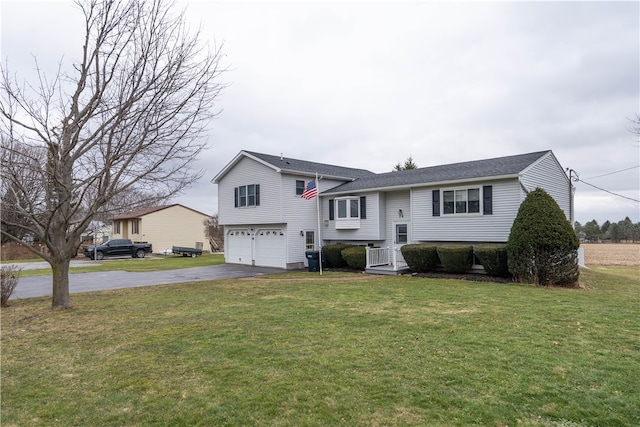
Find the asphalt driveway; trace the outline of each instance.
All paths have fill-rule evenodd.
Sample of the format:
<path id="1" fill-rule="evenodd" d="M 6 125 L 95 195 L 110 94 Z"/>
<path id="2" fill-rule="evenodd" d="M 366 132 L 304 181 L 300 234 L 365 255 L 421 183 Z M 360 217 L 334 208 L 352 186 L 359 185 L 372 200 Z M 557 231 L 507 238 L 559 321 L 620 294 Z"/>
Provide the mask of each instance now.
<path id="1" fill-rule="evenodd" d="M 69 275 L 70 285 L 70 293 L 87 292 L 94 291 L 178 283 L 222 279 L 249 277 L 281 273 L 288 271 L 283 269 L 232 264 L 221 264 L 221 265 L 198 267 L 183 269 L 152 272 L 135 272 L 117 271 L 82 273 L 73 273 Z M 47 296 L 52 295 L 52 276 L 45 276 L 25 277 L 21 278 L 12 298 L 13 299 Z"/>

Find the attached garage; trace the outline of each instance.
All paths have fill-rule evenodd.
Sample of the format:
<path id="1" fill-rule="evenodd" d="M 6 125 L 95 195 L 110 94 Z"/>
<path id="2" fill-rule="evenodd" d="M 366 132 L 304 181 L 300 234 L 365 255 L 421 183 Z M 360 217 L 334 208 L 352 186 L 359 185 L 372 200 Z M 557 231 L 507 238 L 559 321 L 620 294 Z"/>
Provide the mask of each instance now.
<path id="1" fill-rule="evenodd" d="M 251 235 L 249 229 L 232 229 L 227 232 L 225 240 L 225 262 L 230 263 L 252 265 L 251 247 Z"/>
<path id="2" fill-rule="evenodd" d="M 257 230 L 255 236 L 255 265 L 282 268 L 286 268 L 286 243 L 285 234 L 283 230 L 279 228 L 266 228 Z"/>

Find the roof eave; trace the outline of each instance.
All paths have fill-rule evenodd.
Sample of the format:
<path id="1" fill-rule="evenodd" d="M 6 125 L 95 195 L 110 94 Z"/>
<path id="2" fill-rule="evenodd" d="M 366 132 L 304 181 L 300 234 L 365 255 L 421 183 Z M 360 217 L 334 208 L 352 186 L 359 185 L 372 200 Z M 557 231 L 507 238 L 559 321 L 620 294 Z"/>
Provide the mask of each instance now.
<path id="1" fill-rule="evenodd" d="M 247 157 L 270 168 L 275 170 L 276 172 L 280 172 L 282 169 L 247 152 L 242 150 L 211 180 L 211 183 L 216 184 L 244 157 Z"/>
<path id="2" fill-rule="evenodd" d="M 332 179 L 344 181 L 353 181 L 357 179 L 357 178 L 350 177 L 346 176 L 330 175 L 318 173 L 319 180 L 326 179 Z M 290 174 L 304 176 L 313 177 L 317 176 L 315 172 L 310 172 L 288 169 L 281 169 L 281 173 L 285 173 Z"/>
<path id="3" fill-rule="evenodd" d="M 321 194 L 322 196 L 337 195 L 347 195 L 357 193 L 368 192 L 391 191 L 395 191 L 421 187 L 448 186 L 465 183 L 482 182 L 480 181 L 514 179 L 519 178 L 520 174 L 507 174 L 509 175 L 487 176 L 467 179 L 451 180 L 401 185 L 395 186 L 389 186 L 368 188 L 356 190 L 333 192 L 329 189 Z"/>

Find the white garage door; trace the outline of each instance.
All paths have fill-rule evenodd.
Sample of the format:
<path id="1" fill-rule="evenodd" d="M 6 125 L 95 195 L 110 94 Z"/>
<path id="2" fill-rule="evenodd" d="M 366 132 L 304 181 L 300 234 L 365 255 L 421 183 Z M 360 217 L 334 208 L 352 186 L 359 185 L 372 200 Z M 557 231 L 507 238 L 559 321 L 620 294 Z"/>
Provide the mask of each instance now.
<path id="1" fill-rule="evenodd" d="M 225 261 L 228 263 L 245 264 L 252 265 L 251 248 L 251 236 L 248 229 L 231 229 L 227 234 L 225 240 Z"/>
<path id="2" fill-rule="evenodd" d="M 255 265 L 260 266 L 276 267 L 281 268 L 286 268 L 286 255 L 285 235 L 282 229 L 260 229 L 256 232 L 255 241 Z"/>

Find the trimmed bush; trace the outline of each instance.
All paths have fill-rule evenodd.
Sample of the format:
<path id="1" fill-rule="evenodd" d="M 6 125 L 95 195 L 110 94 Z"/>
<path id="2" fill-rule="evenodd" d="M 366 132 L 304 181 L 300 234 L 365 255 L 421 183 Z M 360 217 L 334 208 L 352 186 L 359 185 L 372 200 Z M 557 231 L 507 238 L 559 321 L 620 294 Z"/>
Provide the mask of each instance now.
<path id="1" fill-rule="evenodd" d="M 538 188 L 528 194 L 519 209 L 511 229 L 507 245 L 508 261 L 509 270 L 516 280 L 520 282 L 542 285 L 549 285 L 570 286 L 575 284 L 579 277 L 579 269 L 577 259 L 578 239 L 564 213 L 553 198 L 542 189 Z"/>
<path id="2" fill-rule="evenodd" d="M 353 246 L 348 244 L 340 243 L 336 243 L 323 246 L 322 250 L 324 259 L 327 261 L 328 267 L 333 268 L 341 268 L 347 265 L 345 261 L 342 256 L 341 251 L 346 248 Z"/>
<path id="3" fill-rule="evenodd" d="M 499 277 L 509 277 L 510 275 L 508 268 L 507 254 L 506 245 L 478 245 L 474 247 L 474 253 L 488 275 Z"/>
<path id="4" fill-rule="evenodd" d="M 436 246 L 424 244 L 409 244 L 401 246 L 401 250 L 402 254 L 409 267 L 414 271 L 419 273 L 435 271 L 439 261 Z"/>
<path id="5" fill-rule="evenodd" d="M 445 246 L 437 246 L 437 253 L 445 272 L 452 273 L 467 273 L 471 268 L 473 264 L 473 246 L 453 245 L 449 245 Z"/>
<path id="6" fill-rule="evenodd" d="M 366 247 L 362 246 L 352 246 L 344 249 L 341 252 L 342 257 L 345 261 L 349 268 L 359 270 L 366 270 Z"/>

